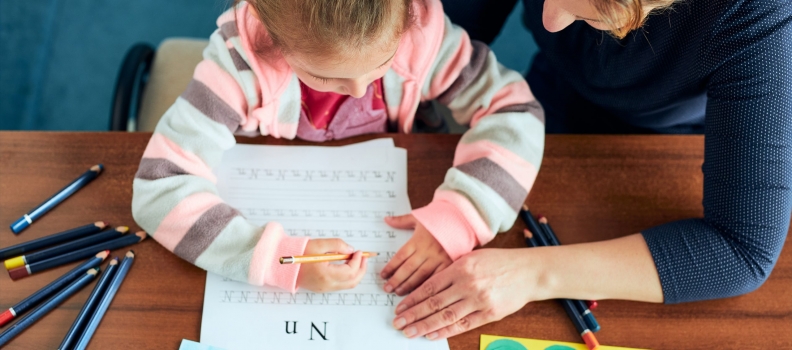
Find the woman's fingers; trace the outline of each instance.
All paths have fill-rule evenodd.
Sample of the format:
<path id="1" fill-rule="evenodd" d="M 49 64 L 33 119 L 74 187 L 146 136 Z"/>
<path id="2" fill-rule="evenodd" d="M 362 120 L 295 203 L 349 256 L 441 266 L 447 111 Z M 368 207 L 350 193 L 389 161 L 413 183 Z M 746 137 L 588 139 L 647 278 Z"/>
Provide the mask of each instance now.
<path id="1" fill-rule="evenodd" d="M 417 222 L 411 213 L 405 215 L 389 217 L 385 217 L 385 222 L 392 227 L 398 229 L 415 229 Z"/>
<path id="2" fill-rule="evenodd" d="M 397 306 L 395 313 L 400 316 L 401 313 L 442 292 L 449 288 L 452 284 L 452 276 L 451 276 L 443 271 L 442 272 L 433 276 L 426 281 L 419 287 L 400 302 Z M 428 314 L 423 314 L 422 318 L 428 316 Z"/>
<path id="3" fill-rule="evenodd" d="M 404 329 L 421 321 L 441 312 L 451 305 L 461 301 L 461 293 L 457 293 L 453 288 L 449 288 L 435 295 L 430 297 L 418 304 L 397 315 L 393 322 L 394 327 L 398 329 Z"/>
<path id="4" fill-rule="evenodd" d="M 459 300 L 448 306 L 434 312 L 429 316 L 417 322 L 407 325 L 403 330 L 403 334 L 409 338 L 423 336 L 459 323 L 456 327 L 471 329 L 468 317 L 472 313 L 478 311 L 474 302 L 469 299 Z"/>
<path id="5" fill-rule="evenodd" d="M 463 317 L 459 321 L 435 331 L 427 334 L 425 338 L 432 340 L 445 339 L 453 336 L 481 326 L 490 322 L 495 321 L 495 319 L 487 319 L 488 312 L 483 311 L 475 311 Z"/>

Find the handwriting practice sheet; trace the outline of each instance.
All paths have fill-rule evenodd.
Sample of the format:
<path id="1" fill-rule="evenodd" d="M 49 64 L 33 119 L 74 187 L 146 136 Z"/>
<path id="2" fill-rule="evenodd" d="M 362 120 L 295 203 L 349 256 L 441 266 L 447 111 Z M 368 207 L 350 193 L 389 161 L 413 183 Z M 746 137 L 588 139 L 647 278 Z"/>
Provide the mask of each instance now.
<path id="1" fill-rule="evenodd" d="M 379 350 L 401 349 L 448 349 L 447 341 L 409 340 L 392 327 L 395 307 L 402 298 L 384 292 L 379 272 L 393 255 L 410 237 L 411 231 L 393 229 L 383 222 L 386 216 L 407 214 L 411 210 L 407 190 L 407 161 L 406 150 L 394 147 L 392 139 L 379 139 L 343 147 L 236 145 L 224 154 L 221 165 L 215 169 L 220 197 L 237 209 L 251 222 L 260 225 L 275 221 L 283 225 L 288 236 L 316 238 L 340 238 L 358 250 L 379 252 L 379 256 L 370 258 L 366 274 L 360 284 L 353 289 L 327 293 L 315 293 L 300 289 L 295 294 L 273 287 L 259 287 L 227 279 L 212 273 L 207 275 L 201 331 L 201 343 L 227 349 L 357 349 L 374 346 Z"/>

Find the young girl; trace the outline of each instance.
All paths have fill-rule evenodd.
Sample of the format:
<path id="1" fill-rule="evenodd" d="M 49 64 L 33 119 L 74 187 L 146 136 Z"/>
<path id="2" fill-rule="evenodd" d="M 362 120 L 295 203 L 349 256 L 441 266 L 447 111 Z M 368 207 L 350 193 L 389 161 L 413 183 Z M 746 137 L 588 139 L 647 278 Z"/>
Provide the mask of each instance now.
<path id="1" fill-rule="evenodd" d="M 136 221 L 166 248 L 195 265 L 233 279 L 295 291 L 298 287 L 323 292 L 354 287 L 365 273 L 366 263 L 358 251 L 346 264 L 279 265 L 276 258 L 283 256 L 353 251 L 342 241 L 287 236 L 279 223 L 271 222 L 262 227 L 249 223 L 242 214 L 219 199 L 211 169 L 219 163 L 223 151 L 235 145 L 234 135 L 262 135 L 320 141 L 388 131 L 411 132 L 418 103 L 435 99 L 450 108 L 456 121 L 472 128 L 462 137 L 451 169 L 429 205 L 404 216 L 386 220 L 394 227 L 415 229 L 415 233 L 381 273 L 388 280 L 384 290 L 405 294 L 464 254 L 492 239 L 495 233 L 510 228 L 533 183 L 541 161 L 544 138 L 543 114 L 522 76 L 499 65 L 486 45 L 470 41 L 466 33 L 446 18 L 438 0 L 254 0 L 240 3 L 219 17 L 202 62 L 196 67 L 193 81 L 161 119 L 145 151 L 134 181 L 133 212 Z"/>

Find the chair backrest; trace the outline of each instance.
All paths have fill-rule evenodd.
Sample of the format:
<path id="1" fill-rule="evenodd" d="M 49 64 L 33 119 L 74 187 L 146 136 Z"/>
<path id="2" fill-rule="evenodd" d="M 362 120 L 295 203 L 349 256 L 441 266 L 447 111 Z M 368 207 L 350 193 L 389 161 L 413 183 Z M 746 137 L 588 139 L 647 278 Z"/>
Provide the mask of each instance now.
<path id="1" fill-rule="evenodd" d="M 146 87 L 142 93 L 142 98 L 138 115 L 137 131 L 153 131 L 159 120 L 165 112 L 175 101 L 178 96 L 184 91 L 191 80 L 195 67 L 203 59 L 202 53 L 208 44 L 208 40 L 204 40 L 181 38 L 171 38 L 162 42 L 156 52 Z"/>

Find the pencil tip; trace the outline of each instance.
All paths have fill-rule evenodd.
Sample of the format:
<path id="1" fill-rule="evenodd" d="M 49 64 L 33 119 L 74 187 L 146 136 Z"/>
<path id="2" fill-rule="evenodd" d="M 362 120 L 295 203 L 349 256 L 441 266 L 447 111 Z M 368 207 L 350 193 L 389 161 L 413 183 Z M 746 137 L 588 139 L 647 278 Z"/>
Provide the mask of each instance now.
<path id="1" fill-rule="evenodd" d="M 141 241 L 145 239 L 146 239 L 147 233 L 144 231 L 139 231 L 134 234 L 139 237 Z"/>
<path id="2" fill-rule="evenodd" d="M 96 172 L 101 172 L 103 169 L 104 168 L 102 164 L 98 164 L 91 167 L 90 170 Z"/>
<path id="3" fill-rule="evenodd" d="M 543 224 L 547 224 L 548 222 L 547 218 L 543 216 L 539 215 L 539 223 Z"/>
<path id="4" fill-rule="evenodd" d="M 98 221 L 94 223 L 95 226 L 101 229 L 105 228 L 107 226 L 107 222 L 102 221 Z"/>
<path id="5" fill-rule="evenodd" d="M 101 269 L 97 268 L 92 268 L 87 271 L 87 274 L 94 275 L 96 275 L 99 271 Z"/>
<path id="6" fill-rule="evenodd" d="M 118 263 L 118 259 L 119 258 L 115 257 L 109 262 L 109 265 L 117 265 Z"/>
<path id="7" fill-rule="evenodd" d="M 119 226 L 118 228 L 117 226 L 115 230 L 122 233 L 125 233 L 129 231 L 129 227 L 125 226 Z"/>
<path id="8" fill-rule="evenodd" d="M 125 257 L 130 258 L 134 258 L 135 256 L 135 254 L 133 250 L 129 250 L 125 255 Z"/>
<path id="9" fill-rule="evenodd" d="M 529 209 L 528 205 L 527 204 L 523 204 L 522 207 L 523 210 L 528 211 Z"/>
<path id="10" fill-rule="evenodd" d="M 527 229 L 524 229 L 524 237 L 529 239 L 533 238 L 533 235 L 531 231 Z"/>
<path id="11" fill-rule="evenodd" d="M 97 254 L 96 253 L 96 257 L 98 257 L 102 259 L 103 260 L 109 255 L 110 251 L 111 250 L 105 250 L 101 252 Z"/>

